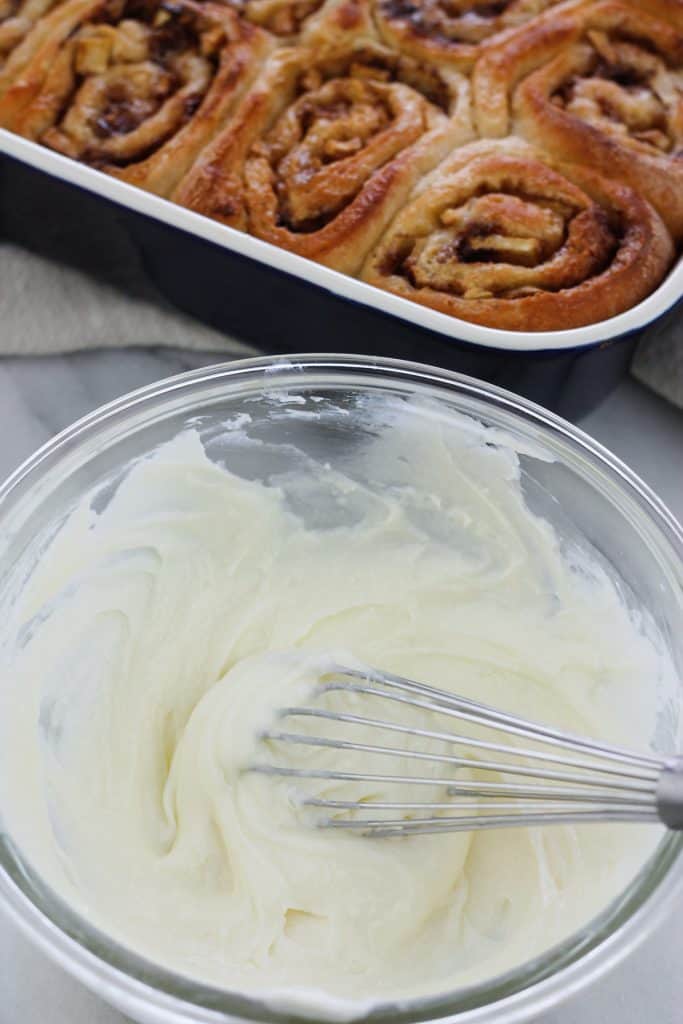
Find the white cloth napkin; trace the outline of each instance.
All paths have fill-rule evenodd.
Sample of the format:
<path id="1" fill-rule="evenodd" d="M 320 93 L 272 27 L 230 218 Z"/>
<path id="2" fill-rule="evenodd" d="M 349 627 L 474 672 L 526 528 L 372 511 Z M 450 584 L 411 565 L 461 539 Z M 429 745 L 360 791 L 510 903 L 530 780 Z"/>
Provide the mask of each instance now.
<path id="1" fill-rule="evenodd" d="M 67 352 L 92 347 L 141 346 L 164 345 L 222 352 L 228 357 L 255 353 L 254 346 L 205 325 L 177 310 L 159 293 L 144 270 L 138 249 L 128 234 L 123 215 L 86 192 L 73 189 L 7 159 L 0 166 L 0 354 L 31 355 Z M 664 397 L 683 407 L 683 312 L 657 324 L 639 349 L 632 369 L 637 378 Z"/>

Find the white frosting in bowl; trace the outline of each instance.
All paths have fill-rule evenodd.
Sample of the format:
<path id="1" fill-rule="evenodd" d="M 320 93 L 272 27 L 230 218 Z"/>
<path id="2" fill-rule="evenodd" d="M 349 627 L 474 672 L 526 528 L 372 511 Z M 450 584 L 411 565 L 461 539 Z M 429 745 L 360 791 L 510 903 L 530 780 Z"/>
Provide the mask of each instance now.
<path id="1" fill-rule="evenodd" d="M 671 670 L 604 568 L 584 554 L 562 550 L 553 528 L 525 505 L 514 445 L 472 423 L 445 426 L 426 415 L 418 427 L 403 413 L 365 454 L 364 476 L 309 461 L 266 481 L 243 478 L 208 459 L 198 433 L 190 430 L 136 463 L 103 504 L 88 494 L 69 516 L 21 591 L 15 614 L 22 627 L 0 696 L 0 728 L 5 768 L 0 788 L 3 823 L 25 858 L 58 893 L 102 930 L 151 960 L 185 975 L 321 1015 L 353 1015 L 370 1002 L 443 992 L 492 977 L 540 954 L 601 912 L 640 868 L 660 834 L 658 829 L 624 825 L 573 826 L 384 840 L 316 829 L 300 793 L 342 799 L 396 795 L 390 788 L 313 779 L 299 785 L 243 771 L 254 761 L 441 777 L 443 764 L 344 752 L 259 741 L 279 707 L 308 701 L 317 681 L 337 663 L 374 665 L 568 729 L 646 749 L 655 726 L 654 682 Z M 434 728 L 449 726 L 428 712 L 382 709 L 382 714 Z M 364 698 L 343 692 L 325 700 L 360 713 L 379 710 Z M 296 721 L 296 731 L 333 733 L 324 723 Z M 351 738 L 380 743 L 385 739 L 357 725 Z M 426 798 L 416 785 L 402 789 L 404 799 Z M 409 736 L 392 735 L 391 746 L 416 746 Z M 372 469 L 382 463 L 383 484 L 374 486 Z M 434 740 L 420 749 L 443 750 Z"/>

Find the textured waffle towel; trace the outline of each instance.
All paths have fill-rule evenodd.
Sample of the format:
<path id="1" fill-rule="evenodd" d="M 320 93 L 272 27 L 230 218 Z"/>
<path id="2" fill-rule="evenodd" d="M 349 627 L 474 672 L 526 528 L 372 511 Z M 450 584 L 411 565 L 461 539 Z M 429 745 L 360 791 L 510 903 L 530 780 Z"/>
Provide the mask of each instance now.
<path id="1" fill-rule="evenodd" d="M 65 186 L 15 162 L 6 160 L 0 162 L 0 290 L 0 353 L 18 355 L 58 353 L 93 347 L 145 346 L 166 345 L 248 356 L 254 349 L 179 312 L 161 296 L 144 271 L 138 249 L 131 240 L 121 213 L 88 193 Z"/>
<path id="2" fill-rule="evenodd" d="M 87 193 L 67 188 L 8 160 L 0 165 L 0 354 L 36 355 L 99 347 L 165 345 L 220 352 L 227 356 L 251 355 L 256 351 L 252 346 L 202 324 L 175 309 L 154 287 L 143 267 L 138 250 L 129 237 L 122 215 Z M 638 379 L 669 400 L 683 407 L 683 314 L 679 313 L 656 325 L 637 353 L 633 370 Z"/>
<path id="3" fill-rule="evenodd" d="M 632 366 L 633 375 L 661 396 L 683 409 L 683 309 L 679 309 L 653 326 L 648 332 L 648 336 L 638 347 Z"/>
<path id="4" fill-rule="evenodd" d="M 126 267 L 125 277 L 136 277 L 128 283 L 118 274 L 115 283 L 92 277 L 77 269 L 54 261 L 11 242 L 0 243 L 0 307 L 2 314 L 0 333 L 0 354 L 35 355 L 67 352 L 87 348 L 123 346 L 152 346 L 165 345 L 202 350 L 214 350 L 237 356 L 253 354 L 255 349 L 196 321 L 172 307 L 147 280 L 132 248 L 122 265 Z"/>

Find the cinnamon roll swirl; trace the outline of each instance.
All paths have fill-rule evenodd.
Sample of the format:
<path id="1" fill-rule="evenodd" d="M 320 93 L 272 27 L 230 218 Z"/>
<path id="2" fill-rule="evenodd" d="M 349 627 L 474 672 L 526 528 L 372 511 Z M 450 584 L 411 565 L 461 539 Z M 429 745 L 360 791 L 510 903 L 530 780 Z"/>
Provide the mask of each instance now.
<path id="1" fill-rule="evenodd" d="M 463 70 L 469 69 L 482 51 L 482 47 L 494 42 L 509 29 L 525 24 L 559 2 L 559 0 L 371 0 L 374 18 L 381 36 L 386 43 L 402 51 L 423 59 L 449 63 Z"/>
<path id="2" fill-rule="evenodd" d="M 567 12 L 560 10 L 524 32 L 516 34 L 484 56 L 475 69 L 474 86 L 478 127 L 482 135 L 501 136 L 513 130 L 560 159 L 586 164 L 635 188 L 653 203 L 676 238 L 683 239 L 683 4 L 676 0 L 607 0 Z"/>
<path id="3" fill-rule="evenodd" d="M 548 159 L 517 139 L 480 142 L 461 148 L 416 189 L 415 197 L 398 215 L 364 265 L 363 279 L 395 294 L 462 319 L 496 328 L 528 332 L 573 328 L 614 316 L 640 301 L 660 282 L 674 257 L 672 242 L 656 211 L 632 189 L 575 166 L 553 167 Z"/>
<path id="4" fill-rule="evenodd" d="M 270 36 L 243 21 L 227 6 L 207 0 L 68 0 L 35 26 L 40 39 L 26 38 L 34 49 L 31 57 L 0 98 L 0 124 L 24 136 L 159 194 L 168 196 L 204 146 L 225 121 L 237 101 L 251 83 L 271 46 Z"/>
<path id="5" fill-rule="evenodd" d="M 371 245 L 407 197 L 415 182 L 453 147 L 471 136 L 468 82 L 456 72 L 444 72 L 396 54 L 369 41 L 357 40 L 355 44 L 317 59 L 314 50 L 303 47 L 278 50 L 230 123 L 205 151 L 173 197 L 182 204 L 287 249 L 349 273 L 357 271 Z"/>
<path id="6" fill-rule="evenodd" d="M 41 9 L 35 22 L 29 22 L 24 15 L 24 7 L 8 7 L 4 10 L 16 12 L 15 17 L 7 17 L 0 27 L 0 39 L 4 39 L 4 44 L 0 44 L 0 127 L 11 127 L 14 115 L 35 97 L 43 80 L 63 43 L 98 7 L 100 0 L 68 0 L 60 5 L 56 2 L 45 3 L 41 0 Z M 10 103 L 1 101 L 11 87 L 13 92 Z"/>

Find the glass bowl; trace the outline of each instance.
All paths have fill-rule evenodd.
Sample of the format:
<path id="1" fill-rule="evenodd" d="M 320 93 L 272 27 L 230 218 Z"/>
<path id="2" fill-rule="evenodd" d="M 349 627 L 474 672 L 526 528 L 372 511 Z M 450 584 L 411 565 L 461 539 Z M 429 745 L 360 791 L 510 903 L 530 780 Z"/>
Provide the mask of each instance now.
<path id="1" fill-rule="evenodd" d="M 442 416 L 469 415 L 514 437 L 529 454 L 520 456 L 523 490 L 531 509 L 550 521 L 564 543 L 580 541 L 617 573 L 625 599 L 648 610 L 668 646 L 679 677 L 683 681 L 683 531 L 669 511 L 627 467 L 577 429 L 541 408 L 492 386 L 459 375 L 417 364 L 377 358 L 308 355 L 231 362 L 179 375 L 118 399 L 64 430 L 29 459 L 0 487 L 0 623 L 8 621 L 13 592 L 46 545 L 49 532 L 85 492 L 100 485 L 102 497 L 128 464 L 191 424 L 199 429 L 209 455 L 244 476 L 270 473 L 291 456 L 292 446 L 333 463 L 353 455 L 370 428 L 363 411 L 376 395 L 400 402 L 413 395 L 437 406 Z M 258 1000 L 208 986 L 162 969 L 111 940 L 68 907 L 35 874 L 3 825 L 0 805 L 0 901 L 32 940 L 69 972 L 111 1004 L 141 1023 L 208 1024 L 219 1021 L 304 1022 L 293 1013 L 282 1014 Z M 626 890 L 585 927 L 539 957 L 484 983 L 377 1009 L 365 1020 L 398 1022 L 443 1021 L 509 1024 L 536 1016 L 597 977 L 636 946 L 671 905 L 674 892 L 683 880 L 682 835 L 668 833 Z M 682 701 L 681 689 L 664 697 L 654 745 L 668 754 L 676 747 Z M 261 444 L 240 449 L 226 444 L 225 423 L 248 414 Z M 0 632 L 0 649 L 12 640 Z M 288 416 L 293 405 L 304 415 Z"/>

